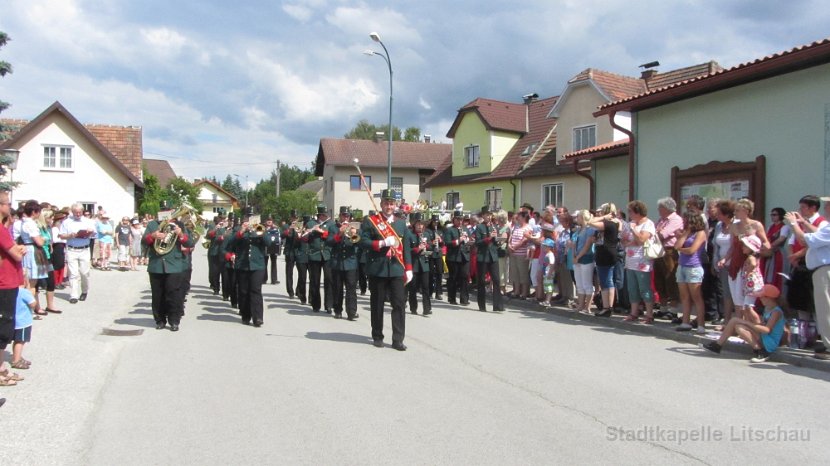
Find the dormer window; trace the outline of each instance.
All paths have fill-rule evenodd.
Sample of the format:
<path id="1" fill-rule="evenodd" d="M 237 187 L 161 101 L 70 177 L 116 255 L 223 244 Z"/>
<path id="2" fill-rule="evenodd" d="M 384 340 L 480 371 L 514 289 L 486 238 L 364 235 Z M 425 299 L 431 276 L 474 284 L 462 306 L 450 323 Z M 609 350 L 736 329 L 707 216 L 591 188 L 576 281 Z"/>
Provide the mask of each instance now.
<path id="1" fill-rule="evenodd" d="M 476 145 L 471 145 L 466 147 L 465 148 L 465 164 L 467 168 L 475 167 L 479 167 L 480 153 L 480 146 Z"/>
<path id="2" fill-rule="evenodd" d="M 573 129 L 573 142 L 572 140 L 573 151 L 577 151 L 592 147 L 596 145 L 596 125 L 587 125 L 589 126 L 578 127 Z"/>
<path id="3" fill-rule="evenodd" d="M 539 145 L 534 143 L 527 146 L 523 152 L 522 151 L 521 156 L 527 156 L 531 155 L 537 148 L 538 146 Z"/>

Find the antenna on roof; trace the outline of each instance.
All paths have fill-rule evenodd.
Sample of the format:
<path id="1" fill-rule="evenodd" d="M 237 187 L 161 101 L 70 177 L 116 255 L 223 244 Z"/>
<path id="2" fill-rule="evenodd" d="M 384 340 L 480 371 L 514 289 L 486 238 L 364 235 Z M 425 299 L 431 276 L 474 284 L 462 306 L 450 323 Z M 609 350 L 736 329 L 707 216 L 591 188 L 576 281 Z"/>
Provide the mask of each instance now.
<path id="1" fill-rule="evenodd" d="M 659 66 L 661 66 L 660 65 L 659 61 L 656 60 L 654 61 L 639 65 L 640 68 L 647 69 L 653 68 Z"/>

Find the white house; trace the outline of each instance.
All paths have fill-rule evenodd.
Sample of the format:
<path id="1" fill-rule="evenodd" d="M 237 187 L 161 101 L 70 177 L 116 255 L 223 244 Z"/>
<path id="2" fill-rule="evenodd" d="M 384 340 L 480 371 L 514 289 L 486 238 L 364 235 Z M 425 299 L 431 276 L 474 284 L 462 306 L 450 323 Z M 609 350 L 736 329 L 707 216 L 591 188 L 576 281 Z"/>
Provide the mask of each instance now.
<path id="1" fill-rule="evenodd" d="M 204 179 L 195 182 L 193 185 L 199 189 L 198 199 L 202 202 L 203 208 L 201 215 L 205 220 L 211 221 L 219 212 L 222 208 L 226 214 L 231 212 L 239 207 L 238 199 L 219 185 L 210 180 Z"/>
<path id="2" fill-rule="evenodd" d="M 134 126 L 82 125 L 60 102 L 56 102 L 33 120 L 0 120 L 11 136 L 0 144 L 0 149 L 4 154 L 17 156 L 16 167 L 8 173 L 9 180 L 21 183 L 12 193 L 13 202 L 31 199 L 48 202 L 61 207 L 77 202 L 83 203 L 86 209 L 92 211 L 100 205 L 112 216 L 132 215 L 136 210 L 136 196 L 143 188 L 141 173 L 142 145 L 142 129 Z"/>

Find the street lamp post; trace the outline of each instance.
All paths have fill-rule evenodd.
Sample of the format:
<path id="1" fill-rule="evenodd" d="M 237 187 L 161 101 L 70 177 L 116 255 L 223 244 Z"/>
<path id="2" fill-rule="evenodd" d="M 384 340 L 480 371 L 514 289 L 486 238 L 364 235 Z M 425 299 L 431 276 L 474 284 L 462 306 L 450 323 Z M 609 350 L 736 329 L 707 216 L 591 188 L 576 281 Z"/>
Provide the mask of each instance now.
<path id="1" fill-rule="evenodd" d="M 385 60 L 387 64 L 389 73 L 389 85 L 390 89 L 389 100 L 388 139 L 388 155 L 387 178 L 387 188 L 392 190 L 392 145 L 393 141 L 392 124 L 393 92 L 393 74 L 390 57 L 387 49 L 381 40 L 377 32 L 370 32 L 370 38 L 382 46 L 384 53 L 383 54 L 370 50 L 363 52 L 368 55 L 375 55 L 379 56 Z"/>
<path id="2" fill-rule="evenodd" d="M 10 163 L 9 161 L 8 167 L 10 171 L 10 183 L 9 202 L 13 204 L 13 195 L 14 185 L 13 174 L 14 170 L 16 170 L 19 157 L 20 151 L 16 149 L 4 149 L 2 154 L 10 158 Z"/>

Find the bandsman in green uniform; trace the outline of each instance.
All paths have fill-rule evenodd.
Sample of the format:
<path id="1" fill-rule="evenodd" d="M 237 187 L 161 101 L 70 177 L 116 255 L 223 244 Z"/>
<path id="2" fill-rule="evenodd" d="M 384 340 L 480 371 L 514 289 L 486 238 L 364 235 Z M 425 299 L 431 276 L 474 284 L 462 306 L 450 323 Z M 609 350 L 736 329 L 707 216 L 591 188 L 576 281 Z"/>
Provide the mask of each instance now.
<path id="1" fill-rule="evenodd" d="M 330 251 L 326 244 L 333 223 L 328 217 L 327 207 L 321 203 L 317 208 L 317 220 L 311 220 L 305 224 L 307 233 L 304 238 L 308 245 L 309 299 L 313 312 L 319 312 L 322 305 L 327 313 L 331 313 L 332 304 L 330 268 L 325 267 L 330 258 Z M 322 303 L 320 293 L 321 278 L 323 279 L 324 293 Z"/>
<path id="2" fill-rule="evenodd" d="M 454 305 L 459 304 L 456 300 L 457 296 L 460 300 L 460 305 L 469 305 L 468 278 L 469 280 L 470 258 L 469 245 L 470 239 L 467 232 L 462 227 L 462 211 L 455 211 L 453 214 L 453 225 L 445 229 L 444 236 L 444 242 L 447 248 L 446 258 L 449 271 L 449 275 L 447 283 L 448 293 L 448 302 Z"/>
<path id="3" fill-rule="evenodd" d="M 154 220 L 148 223 L 143 239 L 144 243 L 148 245 L 148 256 L 149 260 L 147 269 L 150 282 L 152 297 L 152 310 L 157 329 L 164 329 L 169 322 L 171 331 L 178 331 L 180 323 L 184 310 L 184 296 L 183 289 L 185 285 L 187 260 L 181 249 L 193 247 L 194 243 L 191 233 L 181 222 L 172 218 L 167 224 L 169 231 L 160 231 L 160 221 Z M 163 241 L 171 241 L 175 243 L 169 252 L 165 254 L 159 254 L 154 246 L 156 240 Z"/>
<path id="4" fill-rule="evenodd" d="M 347 319 L 353 321 L 358 317 L 357 310 L 357 294 L 358 250 L 359 234 L 357 229 L 350 224 L 351 214 L 348 207 L 340 206 L 339 223 L 330 232 L 327 242 L 331 250 L 331 258 L 329 262 L 331 269 L 334 317 L 338 319 L 342 317 L 345 297 L 345 308 Z"/>
<path id="5" fill-rule="evenodd" d="M 221 253 L 225 258 L 223 275 L 227 277 L 227 281 L 223 279 L 223 300 L 230 300 L 231 308 L 238 308 L 238 291 L 237 278 L 235 266 L 235 252 L 232 246 L 232 240 L 234 235 L 238 232 L 239 226 L 239 217 L 235 215 L 231 214 L 228 221 L 229 225 L 224 232 L 224 238 L 222 245 Z M 225 283 L 228 286 L 224 287 Z"/>
<path id="6" fill-rule="evenodd" d="M 386 188 L 381 194 L 381 213 L 365 218 L 361 225 L 359 245 L 367 256 L 366 270 L 369 280 L 372 335 L 374 347 L 383 347 L 383 313 L 385 296 L 388 296 L 391 304 L 392 336 L 392 347 L 399 351 L 405 351 L 406 347 L 403 342 L 405 335 L 405 286 L 413 277 L 410 249 L 405 246 L 409 232 L 404 220 L 395 218 L 395 191 Z"/>
<path id="7" fill-rule="evenodd" d="M 239 310 L 243 324 L 247 325 L 253 323 L 253 327 L 260 327 L 263 323 L 263 306 L 262 287 L 266 271 L 266 249 L 273 241 L 271 236 L 262 231 L 252 230 L 247 218 L 231 238 L 231 247 L 235 253 L 235 271 L 239 294 L 238 298 Z"/>
<path id="8" fill-rule="evenodd" d="M 475 227 L 474 236 L 477 258 L 477 302 L 479 311 L 486 312 L 486 286 L 485 277 L 489 272 L 493 292 L 493 310 L 499 312 L 504 311 L 499 274 L 499 258 L 498 254 L 499 246 L 497 241 L 498 235 L 498 226 L 493 222 L 492 215 L 487 206 L 481 208 L 480 216 L 481 220 Z"/>
<path id="9" fill-rule="evenodd" d="M 208 249 L 208 254 L 209 268 L 209 273 L 210 287 L 213 289 L 214 295 L 218 295 L 221 289 L 224 292 L 227 288 L 226 280 L 227 276 L 223 272 L 225 263 L 225 259 L 222 253 L 222 248 L 226 227 L 225 216 L 219 215 L 215 221 L 214 226 L 205 234 L 210 241 L 210 246 Z"/>
<path id="10" fill-rule="evenodd" d="M 295 244 L 298 240 L 298 233 L 294 227 L 294 224 L 297 220 L 297 209 L 292 209 L 289 215 L 289 219 L 282 231 L 282 247 L 285 264 L 285 270 L 286 290 L 289 298 L 293 298 L 295 295 L 294 278 L 295 258 Z"/>
<path id="11" fill-rule="evenodd" d="M 411 214 L 412 220 L 412 228 L 407 245 L 410 249 L 412 261 L 413 280 L 407 285 L 409 300 L 409 309 L 411 313 L 417 315 L 418 307 L 418 293 L 420 292 L 423 303 L 423 314 L 428 315 L 432 314 L 429 288 L 430 286 L 430 271 L 429 256 L 431 255 L 430 238 L 425 228 L 422 218 L 422 212 L 416 212 Z"/>
<path id="12" fill-rule="evenodd" d="M 431 253 L 429 256 L 430 272 L 430 294 L 437 300 L 442 300 L 443 277 L 444 273 L 443 248 L 443 230 L 440 226 L 440 219 L 438 214 L 433 214 L 429 224 L 425 229 L 430 241 L 429 246 Z"/>
<path id="13" fill-rule="evenodd" d="M 302 304 L 307 304 L 307 281 L 309 258 L 309 244 L 304 233 L 295 239 L 294 246 L 295 258 L 295 262 L 297 269 L 297 282 L 296 295 Z M 310 215 L 303 215 L 303 225 L 307 224 L 311 219 Z"/>

